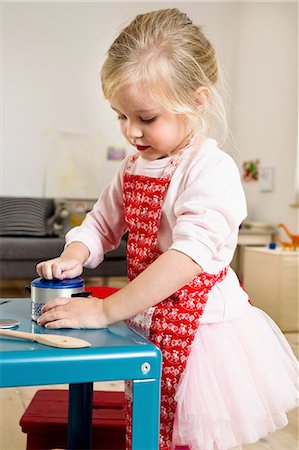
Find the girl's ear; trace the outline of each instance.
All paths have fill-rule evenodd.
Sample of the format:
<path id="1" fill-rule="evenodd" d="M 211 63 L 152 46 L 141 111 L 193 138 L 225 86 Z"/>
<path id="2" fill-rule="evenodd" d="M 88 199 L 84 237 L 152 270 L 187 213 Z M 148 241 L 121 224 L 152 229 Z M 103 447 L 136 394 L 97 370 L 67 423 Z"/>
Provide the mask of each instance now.
<path id="1" fill-rule="evenodd" d="M 207 87 L 203 86 L 202 86 L 195 91 L 194 96 L 194 101 L 196 108 L 200 109 L 204 108 L 206 103 L 210 100 L 211 94 L 210 90 Z"/>

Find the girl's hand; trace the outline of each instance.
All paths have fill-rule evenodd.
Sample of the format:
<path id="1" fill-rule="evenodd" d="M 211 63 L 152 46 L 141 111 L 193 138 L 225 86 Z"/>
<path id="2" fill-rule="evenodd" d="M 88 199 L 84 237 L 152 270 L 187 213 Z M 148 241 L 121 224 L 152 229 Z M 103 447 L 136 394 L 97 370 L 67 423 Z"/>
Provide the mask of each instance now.
<path id="1" fill-rule="evenodd" d="M 89 297 L 84 299 L 80 298 L 63 298 L 59 297 L 49 301 L 42 307 L 42 314 L 37 321 L 38 325 L 43 325 L 47 329 L 70 328 L 106 328 L 108 325 L 108 321 L 104 309 L 104 301 L 93 297 Z"/>
<path id="2" fill-rule="evenodd" d="M 56 278 L 61 280 L 67 278 L 73 278 L 82 274 L 83 270 L 83 265 L 87 260 L 90 254 L 89 250 L 87 246 L 81 242 L 74 242 L 67 246 L 59 257 L 46 261 L 40 263 L 36 266 L 36 270 L 39 276 L 46 279 L 50 279 Z"/>
<path id="3" fill-rule="evenodd" d="M 61 256 L 50 260 L 39 263 L 36 267 L 36 270 L 39 276 L 46 279 L 50 280 L 54 278 L 61 280 L 67 278 L 73 278 L 82 274 L 83 270 L 83 266 L 81 261 L 79 259 Z"/>

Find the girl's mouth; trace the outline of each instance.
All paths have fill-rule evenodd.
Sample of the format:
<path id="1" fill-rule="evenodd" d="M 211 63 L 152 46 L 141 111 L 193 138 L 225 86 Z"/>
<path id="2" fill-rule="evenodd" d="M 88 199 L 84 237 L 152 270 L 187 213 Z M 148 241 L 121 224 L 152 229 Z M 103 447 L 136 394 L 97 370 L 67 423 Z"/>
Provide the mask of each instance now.
<path id="1" fill-rule="evenodd" d="M 135 147 L 136 147 L 138 151 L 144 151 L 150 147 L 151 146 L 147 146 L 135 145 Z"/>

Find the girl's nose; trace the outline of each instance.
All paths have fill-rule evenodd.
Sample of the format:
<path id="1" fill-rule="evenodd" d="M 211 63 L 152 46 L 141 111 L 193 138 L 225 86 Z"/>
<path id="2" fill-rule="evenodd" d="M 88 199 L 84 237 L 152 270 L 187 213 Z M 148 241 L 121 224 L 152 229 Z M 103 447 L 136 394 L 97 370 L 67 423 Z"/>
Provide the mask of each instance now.
<path id="1" fill-rule="evenodd" d="M 134 123 L 127 121 L 126 126 L 126 133 L 128 137 L 132 139 L 137 138 L 143 137 L 143 132 L 141 127 L 136 123 Z"/>

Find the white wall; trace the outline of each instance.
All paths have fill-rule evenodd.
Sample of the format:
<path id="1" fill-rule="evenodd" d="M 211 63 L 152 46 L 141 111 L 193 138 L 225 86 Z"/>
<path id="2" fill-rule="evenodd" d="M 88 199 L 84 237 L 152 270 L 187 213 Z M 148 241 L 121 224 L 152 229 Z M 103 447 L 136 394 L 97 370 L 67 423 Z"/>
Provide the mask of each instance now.
<path id="1" fill-rule="evenodd" d="M 217 48 L 220 61 L 225 66 L 232 95 L 232 105 L 230 111 L 231 125 L 239 150 L 239 161 L 249 158 L 260 157 L 262 164 L 276 167 L 276 184 L 274 193 L 260 193 L 256 185 L 245 185 L 249 203 L 250 218 L 259 221 L 269 221 L 274 224 L 283 221 L 293 228 L 296 224 L 296 211 L 287 206 L 292 202 L 294 176 L 293 172 L 297 130 L 297 26 L 298 20 L 296 3 L 242 3 L 228 2 L 220 3 L 188 2 L 121 3 L 7 3 L 3 5 L 3 115 L 2 161 L 3 167 L 2 195 L 44 195 L 44 174 L 46 155 L 46 130 L 53 128 L 66 131 L 102 135 L 103 153 L 108 145 L 119 145 L 122 141 L 114 116 L 106 102 L 102 97 L 98 75 L 108 47 L 123 25 L 127 23 L 138 13 L 162 7 L 177 6 L 191 16 L 194 21 L 203 25 L 207 34 Z"/>
<path id="2" fill-rule="evenodd" d="M 237 65 L 233 83 L 234 107 L 232 128 L 243 160 L 259 158 L 262 166 L 275 168 L 274 192 L 260 192 L 258 183 L 244 183 L 249 209 L 249 217 L 253 220 L 274 223 L 285 222 L 295 231 L 298 226 L 298 210 L 290 207 L 295 200 L 295 164 L 298 145 L 298 25 L 297 3 L 244 3 L 240 9 L 237 60 Z"/>

